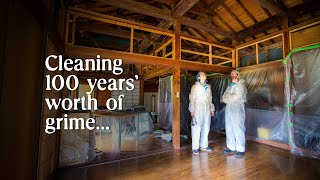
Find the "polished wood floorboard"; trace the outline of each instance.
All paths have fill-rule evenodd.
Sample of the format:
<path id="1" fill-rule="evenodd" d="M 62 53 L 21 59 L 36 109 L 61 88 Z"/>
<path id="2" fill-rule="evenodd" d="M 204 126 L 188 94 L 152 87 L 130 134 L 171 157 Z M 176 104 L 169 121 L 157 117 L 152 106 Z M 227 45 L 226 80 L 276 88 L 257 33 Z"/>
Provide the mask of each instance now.
<path id="1" fill-rule="evenodd" d="M 251 141 L 247 141 L 247 152 L 243 159 L 238 159 L 234 156 L 227 156 L 222 153 L 225 146 L 225 139 L 220 139 L 210 144 L 214 149 L 212 153 L 202 152 L 198 155 L 193 155 L 190 148 L 186 148 L 178 150 L 126 160 L 118 162 L 109 163 L 83 168 L 77 168 L 66 170 L 59 170 L 55 179 L 62 180 L 100 180 L 117 179 L 132 180 L 147 179 L 155 180 L 168 179 L 172 180 L 179 179 L 187 180 L 192 179 L 250 179 L 320 179 L 320 161 L 291 154 L 288 151 Z"/>

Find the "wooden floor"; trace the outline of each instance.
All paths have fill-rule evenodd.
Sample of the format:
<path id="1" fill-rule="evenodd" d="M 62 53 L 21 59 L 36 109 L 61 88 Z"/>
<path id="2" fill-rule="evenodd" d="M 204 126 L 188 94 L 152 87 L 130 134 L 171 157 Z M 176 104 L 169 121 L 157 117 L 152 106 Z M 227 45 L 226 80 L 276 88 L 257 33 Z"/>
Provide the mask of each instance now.
<path id="1" fill-rule="evenodd" d="M 197 155 L 193 155 L 190 148 L 173 151 L 126 160 L 83 168 L 79 168 L 68 170 L 59 171 L 56 178 L 60 180 L 95 180 L 118 179 L 149 179 L 153 180 L 166 179 L 211 179 L 300 179 L 320 179 L 320 161 L 290 154 L 288 151 L 261 144 L 251 141 L 247 141 L 247 153 L 243 159 L 236 159 L 235 156 L 227 156 L 222 153 L 225 146 L 225 140 L 221 139 L 210 144 L 215 150 L 211 153 L 204 152 Z"/>

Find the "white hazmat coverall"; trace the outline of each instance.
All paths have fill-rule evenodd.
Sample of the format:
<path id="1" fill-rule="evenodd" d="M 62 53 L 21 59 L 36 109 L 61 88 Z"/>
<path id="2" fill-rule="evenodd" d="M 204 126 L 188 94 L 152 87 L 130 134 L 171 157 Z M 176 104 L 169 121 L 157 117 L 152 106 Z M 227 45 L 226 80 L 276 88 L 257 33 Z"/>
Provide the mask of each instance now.
<path id="1" fill-rule="evenodd" d="M 232 83 L 232 84 L 228 86 L 222 98 L 222 102 L 226 103 L 225 114 L 226 139 L 227 146 L 231 151 L 245 152 L 245 108 L 244 103 L 246 102 L 246 98 L 247 90 L 244 84 L 244 80 L 240 80 L 240 81 L 236 83 Z"/>
<path id="2" fill-rule="evenodd" d="M 192 87 L 189 96 L 189 110 L 190 112 L 194 112 L 194 117 L 192 117 L 191 125 L 192 141 L 192 149 L 195 150 L 195 149 L 199 149 L 199 143 L 201 148 L 208 148 L 208 135 L 210 130 L 211 118 L 211 112 L 214 112 L 215 110 L 214 104 L 212 102 L 212 95 L 210 86 L 206 84 L 202 86 L 200 82 L 196 82 Z"/>

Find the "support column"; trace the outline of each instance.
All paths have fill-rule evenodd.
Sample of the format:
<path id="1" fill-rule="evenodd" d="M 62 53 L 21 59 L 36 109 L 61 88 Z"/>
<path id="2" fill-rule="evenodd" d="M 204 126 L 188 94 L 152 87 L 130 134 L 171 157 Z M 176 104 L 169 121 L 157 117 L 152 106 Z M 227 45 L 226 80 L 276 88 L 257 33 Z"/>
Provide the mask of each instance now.
<path id="1" fill-rule="evenodd" d="M 283 39 L 283 58 L 289 54 L 290 50 L 290 46 L 289 43 L 290 45 L 289 40 L 290 42 L 289 37 L 289 31 L 285 31 L 287 32 L 284 32 Z M 285 20 L 284 21 L 284 25 L 283 23 L 284 29 L 286 29 L 288 28 L 288 19 L 287 19 Z"/>
<path id="2" fill-rule="evenodd" d="M 172 139 L 173 137 L 172 144 L 174 149 L 179 149 L 180 147 L 180 63 L 176 63 L 179 64 L 175 66 L 173 70 L 173 89 L 172 104 L 173 108 L 172 113 Z M 181 38 L 179 34 L 181 30 L 181 24 L 179 20 L 175 20 L 175 30 L 177 33 L 175 34 L 174 49 L 174 60 L 176 61 L 180 61 L 181 59 Z"/>

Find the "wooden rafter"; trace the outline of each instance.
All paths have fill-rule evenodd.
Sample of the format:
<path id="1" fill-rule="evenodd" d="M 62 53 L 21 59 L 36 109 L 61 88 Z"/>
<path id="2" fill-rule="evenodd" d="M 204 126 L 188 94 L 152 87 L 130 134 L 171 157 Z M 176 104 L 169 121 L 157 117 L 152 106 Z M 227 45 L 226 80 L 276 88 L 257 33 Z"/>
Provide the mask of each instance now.
<path id="1" fill-rule="evenodd" d="M 136 12 L 150 16 L 170 21 L 174 19 L 173 18 L 170 11 L 164 10 L 148 5 L 130 0 L 99 0 L 104 2 L 106 2 L 105 3 L 119 8 L 126 9 L 130 11 Z M 212 25 L 208 25 L 200 23 L 190 18 L 186 17 L 181 17 L 181 24 L 189 26 L 198 29 L 200 29 L 217 34 L 230 38 L 234 38 L 234 36 L 228 32 L 226 32 Z"/>
<path id="2" fill-rule="evenodd" d="M 179 18 L 181 17 L 195 5 L 199 0 L 180 0 L 180 1 L 174 8 L 171 13 L 173 15 L 171 16 L 175 18 Z"/>
<path id="3" fill-rule="evenodd" d="M 276 13 L 276 14 L 280 14 L 282 16 L 287 16 L 287 9 L 286 9 L 278 3 L 272 0 L 251 0 L 256 3 L 260 6 Z"/>
<path id="4" fill-rule="evenodd" d="M 236 15 L 231 11 L 229 7 L 224 4 L 226 3 L 221 3 L 222 6 L 233 18 L 234 19 L 239 23 L 237 24 L 241 24 L 240 25 L 244 30 L 246 27 Z"/>

